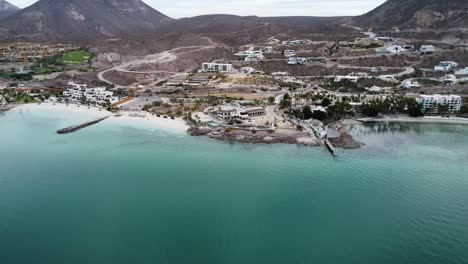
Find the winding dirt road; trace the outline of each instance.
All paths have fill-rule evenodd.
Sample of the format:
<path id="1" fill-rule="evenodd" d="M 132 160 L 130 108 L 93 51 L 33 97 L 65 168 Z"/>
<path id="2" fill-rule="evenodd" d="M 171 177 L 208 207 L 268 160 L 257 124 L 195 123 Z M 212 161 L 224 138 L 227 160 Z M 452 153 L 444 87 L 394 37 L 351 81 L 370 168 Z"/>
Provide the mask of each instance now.
<path id="1" fill-rule="evenodd" d="M 113 85 L 113 83 L 105 78 L 105 74 L 112 71 L 116 71 L 124 73 L 133 74 L 153 74 L 164 73 L 177 74 L 177 72 L 163 71 L 158 70 L 148 71 L 135 71 L 130 69 L 141 65 L 148 64 L 166 63 L 177 60 L 178 56 L 182 55 L 196 52 L 217 47 L 219 45 L 212 41 L 209 37 L 205 37 L 208 41 L 210 45 L 200 46 L 190 46 L 180 47 L 147 56 L 143 59 L 131 60 L 109 69 L 99 72 L 97 76 L 99 80 L 109 84 Z M 191 49 L 186 51 L 181 51 L 181 50 Z"/>

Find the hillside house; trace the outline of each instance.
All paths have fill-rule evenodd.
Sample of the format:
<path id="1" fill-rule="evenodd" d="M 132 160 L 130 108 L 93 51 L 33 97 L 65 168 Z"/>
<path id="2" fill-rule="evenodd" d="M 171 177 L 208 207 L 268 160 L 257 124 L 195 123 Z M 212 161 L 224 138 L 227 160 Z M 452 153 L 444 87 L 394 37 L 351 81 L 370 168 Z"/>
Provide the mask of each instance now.
<path id="1" fill-rule="evenodd" d="M 261 53 L 251 53 L 250 55 L 246 56 L 245 61 L 260 61 L 265 59 L 264 55 Z"/>
<path id="2" fill-rule="evenodd" d="M 295 50 L 284 50 L 284 56 L 287 57 L 291 57 L 296 56 L 296 54 Z"/>
<path id="3" fill-rule="evenodd" d="M 455 71 L 455 75 L 459 76 L 460 75 L 468 75 L 468 67 L 466 67 L 466 68 Z"/>
<path id="4" fill-rule="evenodd" d="M 393 38 L 391 37 L 375 37 L 374 40 L 388 42 L 393 41 Z"/>
<path id="5" fill-rule="evenodd" d="M 211 63 L 210 63 L 203 63 L 202 65 L 202 69 L 201 71 L 206 73 L 209 72 L 215 72 L 226 73 L 230 73 L 232 70 L 233 69 L 232 64 Z"/>
<path id="6" fill-rule="evenodd" d="M 455 75 L 449 74 L 448 74 L 439 79 L 444 85 L 448 86 L 452 86 L 458 83 L 457 77 Z"/>
<path id="7" fill-rule="evenodd" d="M 389 47 L 377 48 L 375 52 L 382 53 L 399 54 L 408 51 L 401 46 L 399 45 L 393 45 Z"/>
<path id="8" fill-rule="evenodd" d="M 397 80 L 394 75 L 381 75 L 377 77 L 378 79 L 388 82 L 397 82 Z"/>
<path id="9" fill-rule="evenodd" d="M 435 47 L 432 45 L 422 45 L 419 51 L 422 53 L 420 54 L 431 54 L 435 52 Z"/>
<path id="10" fill-rule="evenodd" d="M 357 83 L 359 79 L 360 78 L 356 76 L 352 76 L 348 75 L 346 76 L 335 76 L 334 81 L 335 82 L 340 82 L 344 80 L 347 80 L 352 82 Z"/>
<path id="11" fill-rule="evenodd" d="M 458 66 L 458 63 L 450 61 L 443 61 L 438 64 L 438 65 L 434 67 L 434 71 L 440 71 L 445 72 L 449 71 L 453 68 Z"/>
<path id="12" fill-rule="evenodd" d="M 306 58 L 298 57 L 289 57 L 288 61 L 288 65 L 301 65 L 306 64 L 307 60 Z"/>
<path id="13" fill-rule="evenodd" d="M 305 40 L 293 40 L 291 41 L 287 40 L 289 41 L 284 41 L 281 43 L 285 46 L 292 46 L 303 45 L 307 43 L 307 41 Z"/>
<path id="14" fill-rule="evenodd" d="M 406 81 L 400 86 L 404 89 L 409 89 L 420 88 L 420 86 L 419 82 L 411 80 L 407 80 L 409 81 Z"/>

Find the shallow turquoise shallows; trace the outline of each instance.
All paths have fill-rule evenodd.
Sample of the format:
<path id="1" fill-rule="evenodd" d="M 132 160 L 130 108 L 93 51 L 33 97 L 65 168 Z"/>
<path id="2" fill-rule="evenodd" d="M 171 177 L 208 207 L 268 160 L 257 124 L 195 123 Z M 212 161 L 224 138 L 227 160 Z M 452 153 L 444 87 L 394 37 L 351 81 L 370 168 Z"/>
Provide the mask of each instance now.
<path id="1" fill-rule="evenodd" d="M 58 264 L 279 264 L 464 264 L 468 263 L 468 127 L 441 125 L 389 125 L 355 126 L 351 132 L 367 145 L 359 150 L 340 151 L 335 159 L 323 148 L 313 148 L 290 145 L 261 145 L 233 144 L 166 132 L 155 128 L 137 127 L 105 121 L 72 134 L 56 135 L 55 130 L 86 120 L 86 116 L 68 113 L 12 111 L 0 115 L 0 264 Z"/>

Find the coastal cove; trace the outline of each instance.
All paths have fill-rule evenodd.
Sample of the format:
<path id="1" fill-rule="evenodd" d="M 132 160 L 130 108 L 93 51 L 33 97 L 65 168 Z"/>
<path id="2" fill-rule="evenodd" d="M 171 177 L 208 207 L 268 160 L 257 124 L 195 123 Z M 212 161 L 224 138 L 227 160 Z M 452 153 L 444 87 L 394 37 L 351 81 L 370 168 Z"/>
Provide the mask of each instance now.
<path id="1" fill-rule="evenodd" d="M 349 132 L 365 145 L 356 150 L 339 150 L 339 157 L 332 157 L 324 148 L 277 144 L 246 144 L 218 141 L 203 137 L 193 137 L 184 133 L 187 127 L 179 120 L 149 119 L 128 116 L 114 117 L 71 134 L 57 135 L 56 130 L 106 115 L 92 109 L 69 107 L 67 111 L 44 105 L 33 105 L 0 112 L 0 262 L 9 264 L 24 263 L 204 263 L 389 263 L 464 263 L 468 258 L 468 125 L 381 123 L 349 126 Z"/>

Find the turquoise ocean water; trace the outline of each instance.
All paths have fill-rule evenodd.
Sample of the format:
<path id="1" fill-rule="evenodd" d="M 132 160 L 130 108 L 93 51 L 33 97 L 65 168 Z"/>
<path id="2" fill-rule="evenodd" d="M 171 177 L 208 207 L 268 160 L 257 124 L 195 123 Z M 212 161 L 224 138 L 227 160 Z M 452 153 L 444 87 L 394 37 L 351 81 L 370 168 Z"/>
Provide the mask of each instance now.
<path id="1" fill-rule="evenodd" d="M 90 118 L 70 113 L 14 111 L 0 114 L 0 263 L 94 264 L 115 263 L 223 264 L 362 263 L 394 264 L 398 263 L 433 264 L 468 264 L 468 127 L 443 125 L 390 125 L 354 126 L 350 131 L 367 145 L 359 150 L 340 150 L 338 158 L 333 158 L 325 149 L 288 145 L 261 145 L 233 144 L 188 136 L 151 128 L 105 122 L 69 135 L 56 135 L 56 130 Z"/>

